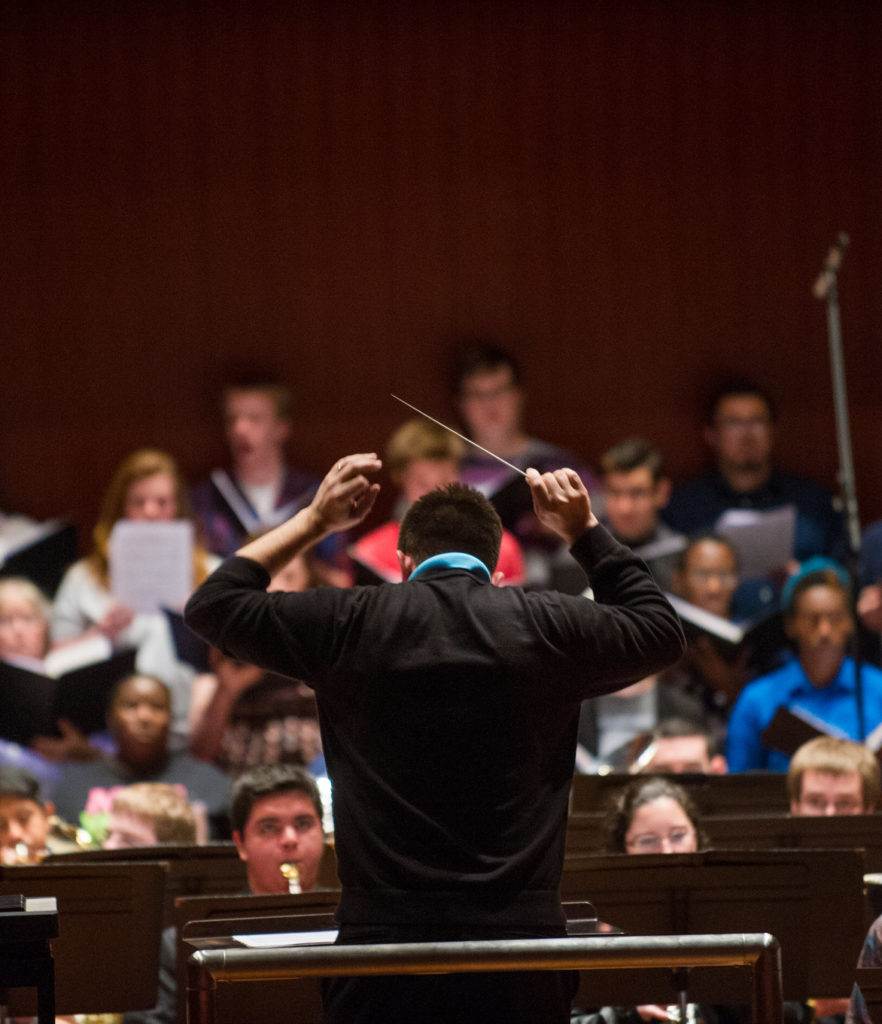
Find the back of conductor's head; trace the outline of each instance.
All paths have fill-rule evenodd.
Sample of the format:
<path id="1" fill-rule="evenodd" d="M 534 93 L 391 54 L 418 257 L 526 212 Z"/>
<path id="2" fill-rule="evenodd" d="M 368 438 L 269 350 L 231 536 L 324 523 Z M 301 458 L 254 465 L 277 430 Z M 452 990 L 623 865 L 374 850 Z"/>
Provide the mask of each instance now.
<path id="1" fill-rule="evenodd" d="M 453 483 L 429 492 L 411 505 L 401 524 L 398 545 L 400 550 L 411 557 L 416 565 L 435 555 L 453 551 L 464 552 L 481 560 L 492 573 L 498 560 L 502 534 L 502 524 L 496 511 L 488 500 L 478 492 L 460 483 Z"/>

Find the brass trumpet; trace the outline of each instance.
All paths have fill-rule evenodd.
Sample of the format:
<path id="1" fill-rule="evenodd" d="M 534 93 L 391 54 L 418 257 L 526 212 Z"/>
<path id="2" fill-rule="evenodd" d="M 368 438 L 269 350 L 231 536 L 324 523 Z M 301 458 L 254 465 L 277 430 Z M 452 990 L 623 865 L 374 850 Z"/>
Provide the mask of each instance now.
<path id="1" fill-rule="evenodd" d="M 288 892 L 294 894 L 302 892 L 299 869 L 295 863 L 283 863 L 280 867 L 280 871 L 288 881 Z"/>

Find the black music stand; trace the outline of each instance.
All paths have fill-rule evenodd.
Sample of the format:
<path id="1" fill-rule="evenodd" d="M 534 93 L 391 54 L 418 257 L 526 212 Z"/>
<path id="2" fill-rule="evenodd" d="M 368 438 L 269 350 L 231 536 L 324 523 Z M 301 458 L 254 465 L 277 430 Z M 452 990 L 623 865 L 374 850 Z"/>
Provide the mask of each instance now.
<path id="1" fill-rule="evenodd" d="M 18 894 L 0 898 L 0 1005 L 7 1006 L 9 989 L 22 988 L 35 988 L 37 995 L 37 1012 L 38 1024 L 55 1024 L 55 972 L 50 940 L 58 936 L 58 916 L 56 899 L 49 897 L 28 899 Z"/>
<path id="2" fill-rule="evenodd" d="M 0 894 L 21 894 L 32 897 L 52 896 L 57 900 L 58 936 L 54 941 L 56 1011 L 63 1014 L 114 1012 L 149 1008 L 155 1005 L 162 915 L 164 870 L 156 864 L 43 864 L 0 867 Z M 15 993 L 14 1016 L 33 1015 L 33 1006 L 26 993 Z"/>
<path id="3" fill-rule="evenodd" d="M 175 901 L 174 920 L 177 932 L 177 970 L 178 1020 L 184 1024 L 186 1017 L 187 958 L 195 948 L 218 949 L 238 945 L 232 936 L 254 934 L 337 929 L 333 918 L 340 896 L 339 888 L 298 894 L 202 896 L 180 898 Z M 294 990 L 292 985 L 281 984 L 264 996 L 274 1006 L 313 1005 L 320 1009 L 317 986 L 299 986 Z M 247 1019 L 248 1004 L 239 1005 L 237 998 L 248 998 L 240 991 L 233 994 L 233 1019 Z M 261 1006 L 261 1015 L 268 1011 L 268 1006 Z"/>
<path id="4" fill-rule="evenodd" d="M 783 814 L 789 809 L 786 787 L 786 777 L 781 773 L 758 772 L 725 774 L 681 773 L 666 776 L 687 790 L 703 816 L 729 814 Z M 612 797 L 639 776 L 621 773 L 611 773 L 607 775 L 576 775 L 573 779 L 570 802 L 570 815 L 603 813 Z"/>
<path id="5" fill-rule="evenodd" d="M 758 816 L 749 815 L 702 818 L 701 824 L 712 846 L 725 849 L 862 849 L 864 853 L 864 865 L 867 872 L 882 872 L 882 815 L 794 816 L 783 814 Z"/>
<path id="6" fill-rule="evenodd" d="M 783 952 L 785 999 L 847 996 L 865 932 L 862 856 L 858 850 L 795 850 L 735 851 L 688 854 L 573 856 L 565 860 L 561 889 L 564 898 L 587 898 L 593 902 L 601 919 L 613 922 L 631 936 L 734 932 L 770 932 L 780 941 Z M 690 999 L 696 1002 L 735 1003 L 744 1001 L 745 984 L 733 988 L 731 978 L 718 977 L 703 968 L 690 976 Z M 838 928 L 823 927 L 834 906 Z M 625 986 L 614 1004 L 632 1004 Z M 588 995 L 587 1005 L 597 1005 Z"/>
<path id="7" fill-rule="evenodd" d="M 214 843 L 206 845 L 179 844 L 107 850 L 87 850 L 51 855 L 41 863 L 62 865 L 79 864 L 114 864 L 149 863 L 161 865 L 165 873 L 164 908 L 164 920 L 167 925 L 173 921 L 174 900 L 179 897 L 212 894 L 230 894 L 242 892 L 246 888 L 247 880 L 245 867 L 232 843 Z"/>

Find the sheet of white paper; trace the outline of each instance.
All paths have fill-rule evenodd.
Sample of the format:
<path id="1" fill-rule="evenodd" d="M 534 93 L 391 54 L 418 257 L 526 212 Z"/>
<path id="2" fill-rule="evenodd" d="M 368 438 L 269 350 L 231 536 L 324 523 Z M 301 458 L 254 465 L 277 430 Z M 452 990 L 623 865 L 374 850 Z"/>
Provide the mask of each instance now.
<path id="1" fill-rule="evenodd" d="M 58 677 L 65 673 L 86 665 L 104 661 L 110 658 L 113 652 L 112 642 L 108 638 L 102 635 L 94 635 L 65 645 L 50 652 L 44 660 L 44 671 L 47 676 Z"/>
<path id="2" fill-rule="evenodd" d="M 111 590 L 115 598 L 138 612 L 152 612 L 164 607 L 179 608 L 193 589 L 192 563 L 194 536 L 193 526 L 189 521 L 151 522 L 120 520 L 114 527 L 111 535 L 109 564 Z"/>
<path id="3" fill-rule="evenodd" d="M 796 523 L 796 509 L 794 505 L 788 505 L 769 510 L 729 509 L 720 516 L 715 526 L 716 531 L 729 539 L 739 553 L 740 565 L 740 574 L 743 579 L 762 578 L 782 569 L 794 555 L 794 543 Z"/>
<path id="4" fill-rule="evenodd" d="M 302 945 L 333 944 L 337 937 L 337 930 L 323 930 L 286 933 L 273 933 L 238 935 L 232 936 L 235 940 L 249 948 L 263 949 L 287 946 Z"/>

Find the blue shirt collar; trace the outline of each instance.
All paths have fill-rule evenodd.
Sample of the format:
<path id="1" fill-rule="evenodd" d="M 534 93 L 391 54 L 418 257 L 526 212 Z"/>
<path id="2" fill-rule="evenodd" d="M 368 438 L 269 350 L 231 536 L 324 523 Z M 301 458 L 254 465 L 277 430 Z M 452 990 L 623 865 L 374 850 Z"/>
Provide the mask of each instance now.
<path id="1" fill-rule="evenodd" d="M 798 658 L 794 656 L 793 660 L 788 663 L 794 667 L 796 671 L 794 683 L 790 691 L 792 695 L 821 692 L 828 692 L 837 691 L 849 694 L 855 692 L 855 672 L 853 659 L 848 655 L 844 658 L 839 670 L 830 682 L 825 687 L 817 687 L 808 678 Z"/>
<path id="2" fill-rule="evenodd" d="M 452 551 L 429 557 L 420 563 L 413 571 L 407 579 L 411 580 L 427 571 L 437 568 L 455 568 L 478 572 L 490 580 L 491 574 L 485 563 L 473 555 L 463 552 Z"/>

